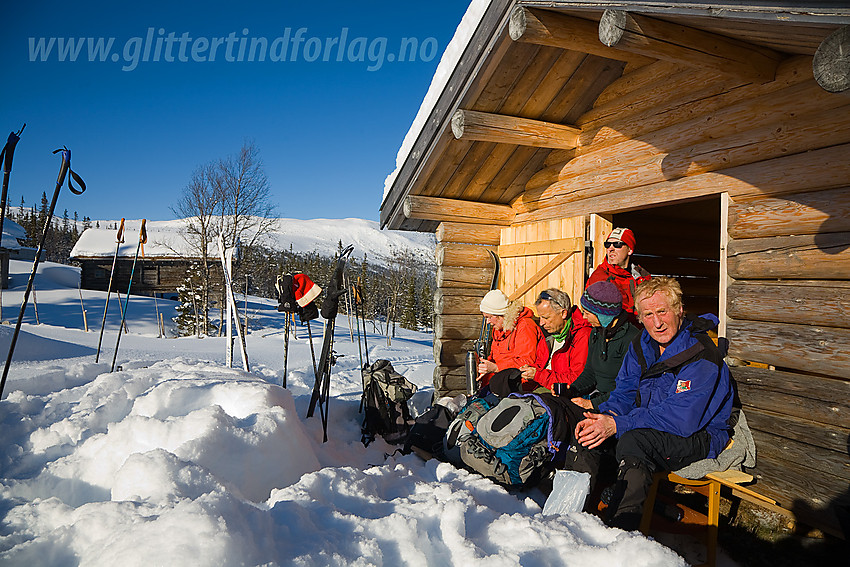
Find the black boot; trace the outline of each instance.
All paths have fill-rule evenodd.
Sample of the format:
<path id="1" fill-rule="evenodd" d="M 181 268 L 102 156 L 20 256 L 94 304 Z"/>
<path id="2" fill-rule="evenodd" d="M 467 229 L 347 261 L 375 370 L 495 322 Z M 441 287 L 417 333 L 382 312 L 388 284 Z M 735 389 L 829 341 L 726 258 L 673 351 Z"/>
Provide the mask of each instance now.
<path id="1" fill-rule="evenodd" d="M 612 499 L 608 509 L 609 513 L 606 522 L 609 526 L 631 531 L 638 529 L 642 518 L 643 506 L 652 483 L 652 476 L 649 469 L 645 463 L 633 457 L 624 457 L 619 463 L 617 479 Z"/>

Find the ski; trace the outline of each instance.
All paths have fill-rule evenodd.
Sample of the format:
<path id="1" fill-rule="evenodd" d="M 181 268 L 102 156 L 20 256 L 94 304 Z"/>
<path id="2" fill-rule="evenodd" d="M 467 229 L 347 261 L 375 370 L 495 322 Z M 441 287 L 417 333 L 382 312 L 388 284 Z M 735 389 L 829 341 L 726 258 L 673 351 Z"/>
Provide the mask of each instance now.
<path id="1" fill-rule="evenodd" d="M 107 290 L 107 294 L 100 332 L 96 354 L 96 358 L 95 362 L 98 364 L 107 314 L 112 285 L 120 246 L 124 241 L 124 236 L 123 238 L 125 218 L 122 218 L 116 236 L 116 246 Z M 119 298 L 119 306 L 120 304 L 120 296 Z"/>
<path id="2" fill-rule="evenodd" d="M 489 355 L 491 339 L 492 336 L 490 327 L 487 323 L 486 317 L 482 317 L 482 321 L 478 338 L 474 342 L 474 350 L 466 352 L 465 365 L 467 396 L 473 396 L 478 390 L 477 382 L 478 368 L 478 363 Z M 494 262 L 494 270 L 491 282 L 490 290 L 497 290 L 500 271 L 500 260 L 494 251 L 488 250 Z"/>
<path id="3" fill-rule="evenodd" d="M 0 160 L 3 164 L 2 196 L 0 196 L 0 247 L 2 247 L 3 226 L 6 213 L 9 182 L 15 148 L 26 125 L 25 123 L 18 132 L 10 132 L 6 143 L 0 155 Z M 2 320 L 2 289 L 6 282 L 0 282 L 0 320 Z"/>
<path id="4" fill-rule="evenodd" d="M 112 361 L 111 372 L 114 372 L 122 333 L 125 322 L 132 285 L 133 277 L 135 272 L 140 250 L 147 241 L 146 226 L 146 219 L 142 219 L 139 233 L 139 237 L 132 266 L 126 295 L 124 305 L 122 312 L 122 319 L 119 327 Z"/>
<path id="5" fill-rule="evenodd" d="M 236 319 L 235 324 L 240 345 L 240 349 L 243 365 L 243 369 L 248 373 L 250 369 L 247 354 L 245 338 L 242 329 L 238 316 L 235 297 L 233 293 L 231 274 L 226 259 L 223 235 L 220 233 L 218 237 L 218 245 L 225 282 L 225 292 L 227 297 L 228 307 L 228 320 L 232 317 Z"/>
<path id="6" fill-rule="evenodd" d="M 78 195 L 83 193 L 87 187 L 80 176 L 70 168 L 71 151 L 64 147 L 54 151 L 55 154 L 62 151 L 62 160 L 53 196 L 46 216 L 44 225 L 23 299 L 13 335 L 11 340 L 7 359 L 0 383 L 0 399 L 2 399 L 3 391 L 7 377 L 29 296 L 33 289 L 34 281 L 46 239 L 47 233 L 50 227 L 57 200 L 62 186 L 67 178 L 68 187 L 71 192 Z M 80 188 L 75 188 L 72 183 L 72 178 Z"/>
<path id="7" fill-rule="evenodd" d="M 349 245 L 340 252 L 334 273 L 326 289 L 326 293 L 320 313 L 325 320 L 325 327 L 321 354 L 316 368 L 315 381 L 307 414 L 308 419 L 314 414 L 317 404 L 319 407 L 323 425 L 323 442 L 327 442 L 328 405 L 331 368 L 335 362 L 335 356 L 333 352 L 333 339 L 335 327 L 335 322 L 338 311 L 340 297 L 346 290 L 342 287 L 343 275 L 347 260 L 353 250 L 353 245 Z"/>

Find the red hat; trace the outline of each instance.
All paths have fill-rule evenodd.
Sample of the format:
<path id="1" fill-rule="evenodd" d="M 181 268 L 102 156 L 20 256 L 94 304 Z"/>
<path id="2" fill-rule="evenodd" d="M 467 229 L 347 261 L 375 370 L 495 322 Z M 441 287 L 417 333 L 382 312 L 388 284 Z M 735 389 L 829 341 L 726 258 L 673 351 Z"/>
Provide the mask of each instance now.
<path id="1" fill-rule="evenodd" d="M 635 250 L 636 240 L 632 231 L 627 228 L 616 228 L 607 236 L 606 241 L 622 241 L 633 251 Z"/>
<path id="2" fill-rule="evenodd" d="M 317 297 L 321 293 L 322 289 L 312 281 L 309 277 L 302 273 L 297 273 L 293 275 L 293 291 L 297 304 L 302 307 L 305 307 Z"/>

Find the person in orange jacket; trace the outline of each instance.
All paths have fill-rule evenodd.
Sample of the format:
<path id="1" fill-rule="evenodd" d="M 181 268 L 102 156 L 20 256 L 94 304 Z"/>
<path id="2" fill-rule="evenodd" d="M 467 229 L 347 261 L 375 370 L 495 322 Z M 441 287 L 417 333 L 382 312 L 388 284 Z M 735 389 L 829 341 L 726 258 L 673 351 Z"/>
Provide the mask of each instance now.
<path id="1" fill-rule="evenodd" d="M 549 333 L 547 341 L 551 355 L 544 367 L 539 368 L 529 365 L 522 367 L 523 390 L 532 390 L 538 385 L 553 390 L 554 383 L 572 384 L 583 371 L 586 363 L 591 326 L 577 307 L 572 305 L 568 294 L 556 288 L 551 288 L 541 292 L 535 303 L 542 327 Z"/>
<path id="2" fill-rule="evenodd" d="M 604 242 L 606 256 L 602 263 L 595 269 L 586 282 L 585 289 L 595 282 L 608 281 L 615 284 L 623 296 L 622 308 L 629 314 L 630 319 L 633 323 L 638 324 L 638 319 L 635 313 L 634 294 L 636 286 L 643 281 L 651 279 L 649 272 L 631 261 L 631 257 L 635 250 L 636 240 L 633 232 L 627 228 L 615 228 L 608 236 Z"/>
<path id="3" fill-rule="evenodd" d="M 489 356 L 478 363 L 478 379 L 482 387 L 487 386 L 492 375 L 498 371 L 510 368 L 518 368 L 529 365 L 545 366 L 548 356 L 548 348 L 541 328 L 534 320 L 532 311 L 517 301 L 511 302 L 501 290 L 491 290 L 485 295 L 480 304 L 480 310 L 492 329 L 491 333 L 492 339 Z"/>

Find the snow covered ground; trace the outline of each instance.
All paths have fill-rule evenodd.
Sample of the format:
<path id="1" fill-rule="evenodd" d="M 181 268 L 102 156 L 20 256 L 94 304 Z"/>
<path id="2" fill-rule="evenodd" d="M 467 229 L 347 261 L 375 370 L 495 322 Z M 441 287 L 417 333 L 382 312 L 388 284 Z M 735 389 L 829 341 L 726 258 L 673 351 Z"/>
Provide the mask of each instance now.
<path id="1" fill-rule="evenodd" d="M 581 513 L 543 517 L 539 495 L 513 495 L 481 477 L 445 464 L 397 454 L 380 439 L 365 449 L 359 441 L 360 357 L 345 314 L 337 319 L 335 345 L 341 356 L 333 369 L 327 443 L 322 443 L 321 419 L 304 417 L 314 379 L 309 344 L 304 328 L 290 342 L 286 390 L 282 386 L 283 322 L 271 301 L 249 297 L 248 309 L 252 316 L 248 345 L 251 373 L 226 367 L 224 338 L 157 338 L 155 310 L 173 316 L 174 303 L 132 296 L 128 309 L 129 334 L 122 337 L 117 362 L 122 371 L 109 372 L 120 318 L 113 294 L 99 364 L 95 357 L 105 293 L 78 290 L 78 272 L 66 266 L 43 264 L 36 282 L 39 325 L 29 305 L 0 409 L 0 564 L 11 566 L 292 565 L 476 565 L 675 566 L 687 563 L 669 548 L 640 535 L 607 528 L 595 517 Z M 427 407 L 432 394 L 432 343 L 430 335 L 401 330 L 390 345 L 368 328 L 368 360 L 385 359 L 420 388 L 411 404 L 417 413 Z M 30 266 L 13 260 L 11 288 L 2 293 L 4 325 L 0 325 L 0 352 L 5 358 Z M 322 321 L 312 322 L 316 348 L 320 346 Z M 82 308 L 86 308 L 90 333 L 83 330 Z M 721 565 L 735 565 L 721 555 Z"/>

